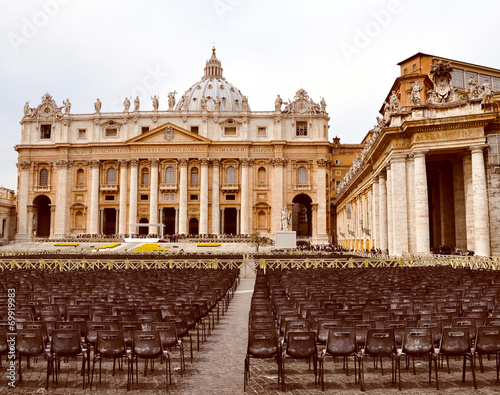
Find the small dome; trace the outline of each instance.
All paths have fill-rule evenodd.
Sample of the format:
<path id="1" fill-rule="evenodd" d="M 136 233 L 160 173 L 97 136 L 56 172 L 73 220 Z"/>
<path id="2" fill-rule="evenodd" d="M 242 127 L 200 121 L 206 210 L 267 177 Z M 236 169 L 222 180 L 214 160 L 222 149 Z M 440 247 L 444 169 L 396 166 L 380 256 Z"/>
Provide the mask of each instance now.
<path id="1" fill-rule="evenodd" d="M 217 109 L 220 111 L 239 111 L 250 110 L 247 99 L 236 87 L 225 80 L 222 73 L 221 63 L 217 58 L 215 52 L 215 47 L 213 51 L 211 58 L 206 62 L 205 73 L 201 80 L 190 87 L 182 96 L 176 106 L 175 110 L 203 111 L 201 110 L 213 111 Z"/>

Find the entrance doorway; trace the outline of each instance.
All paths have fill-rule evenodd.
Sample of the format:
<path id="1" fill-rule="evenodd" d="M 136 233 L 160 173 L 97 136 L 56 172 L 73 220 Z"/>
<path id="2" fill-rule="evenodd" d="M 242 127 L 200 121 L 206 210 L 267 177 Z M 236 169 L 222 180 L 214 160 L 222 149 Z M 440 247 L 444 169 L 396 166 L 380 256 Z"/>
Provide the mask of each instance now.
<path id="1" fill-rule="evenodd" d="M 105 208 L 103 212 L 103 233 L 106 235 L 111 235 L 116 234 L 116 209 L 112 208 Z"/>
<path id="2" fill-rule="evenodd" d="M 138 232 L 139 235 L 143 235 L 147 236 L 149 231 L 149 227 L 144 226 L 140 226 Z M 147 218 L 141 218 L 139 221 L 140 224 L 148 224 L 149 222 Z"/>
<path id="3" fill-rule="evenodd" d="M 199 223 L 197 218 L 191 218 L 189 221 L 189 234 L 197 235 L 199 232 Z"/>
<path id="4" fill-rule="evenodd" d="M 175 234 L 175 208 L 164 208 L 163 211 L 163 216 L 162 223 L 165 225 L 164 230 L 164 234 L 171 235 Z"/>
<path id="5" fill-rule="evenodd" d="M 238 234 L 237 225 L 237 209 L 235 208 L 226 207 L 224 210 L 224 216 L 223 233 L 235 235 Z"/>
<path id="6" fill-rule="evenodd" d="M 51 199 L 44 195 L 41 195 L 36 198 L 33 203 L 36 209 L 34 213 L 34 224 L 33 231 L 36 232 L 35 237 L 50 237 L 50 231 L 51 211 L 50 209 Z"/>
<path id="7" fill-rule="evenodd" d="M 312 214 L 311 205 L 312 201 L 310 197 L 304 194 L 301 194 L 296 196 L 293 200 L 292 225 L 292 230 L 296 232 L 297 237 L 312 237 Z"/>

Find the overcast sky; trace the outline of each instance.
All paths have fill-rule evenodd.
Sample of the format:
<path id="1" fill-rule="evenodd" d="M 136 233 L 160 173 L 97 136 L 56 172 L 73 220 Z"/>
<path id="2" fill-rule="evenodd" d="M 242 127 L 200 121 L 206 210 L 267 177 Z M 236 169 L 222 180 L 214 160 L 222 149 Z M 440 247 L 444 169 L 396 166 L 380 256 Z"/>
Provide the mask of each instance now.
<path id="1" fill-rule="evenodd" d="M 227 80 L 247 95 L 253 111 L 272 111 L 277 93 L 286 101 L 301 87 L 317 102 L 324 96 L 330 118 L 330 140 L 336 135 L 345 143 L 359 143 L 375 122 L 375 118 L 394 80 L 399 74 L 397 63 L 418 52 L 499 68 L 500 54 L 497 29 L 500 12 L 500 1 L 405 0 L 371 1 L 282 0 L 0 0 L 0 127 L 0 184 L 11 189 L 17 188 L 17 154 L 12 147 L 19 143 L 24 102 L 29 101 L 31 107 L 37 107 L 44 93 L 49 92 L 60 106 L 67 97 L 72 103 L 71 113 L 91 113 L 97 96 L 103 102 L 102 111 L 121 111 L 124 96 L 142 96 L 141 110 L 152 110 L 150 96 L 160 95 L 160 109 L 167 109 L 167 93 L 176 89 L 178 100 L 184 91 L 200 79 L 214 42 Z"/>

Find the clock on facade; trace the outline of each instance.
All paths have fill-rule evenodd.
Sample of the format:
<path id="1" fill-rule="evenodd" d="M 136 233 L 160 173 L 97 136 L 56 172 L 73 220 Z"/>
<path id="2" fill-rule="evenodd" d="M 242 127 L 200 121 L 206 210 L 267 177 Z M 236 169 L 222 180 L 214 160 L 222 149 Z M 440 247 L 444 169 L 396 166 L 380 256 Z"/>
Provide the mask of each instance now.
<path id="1" fill-rule="evenodd" d="M 296 111 L 302 113 L 306 111 L 308 107 L 308 103 L 307 101 L 302 99 L 303 100 L 298 100 L 295 104 Z"/>

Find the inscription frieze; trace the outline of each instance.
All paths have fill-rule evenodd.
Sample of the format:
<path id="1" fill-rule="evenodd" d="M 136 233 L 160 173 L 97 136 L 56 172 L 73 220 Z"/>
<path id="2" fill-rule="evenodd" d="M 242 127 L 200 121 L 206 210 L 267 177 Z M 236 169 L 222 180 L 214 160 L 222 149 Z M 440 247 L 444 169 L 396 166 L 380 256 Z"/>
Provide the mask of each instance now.
<path id="1" fill-rule="evenodd" d="M 464 139 L 465 138 L 481 137 L 484 136 L 483 130 L 451 130 L 447 131 L 443 131 L 423 132 L 419 133 L 414 136 L 414 142 L 425 141 L 448 140 Z"/>

